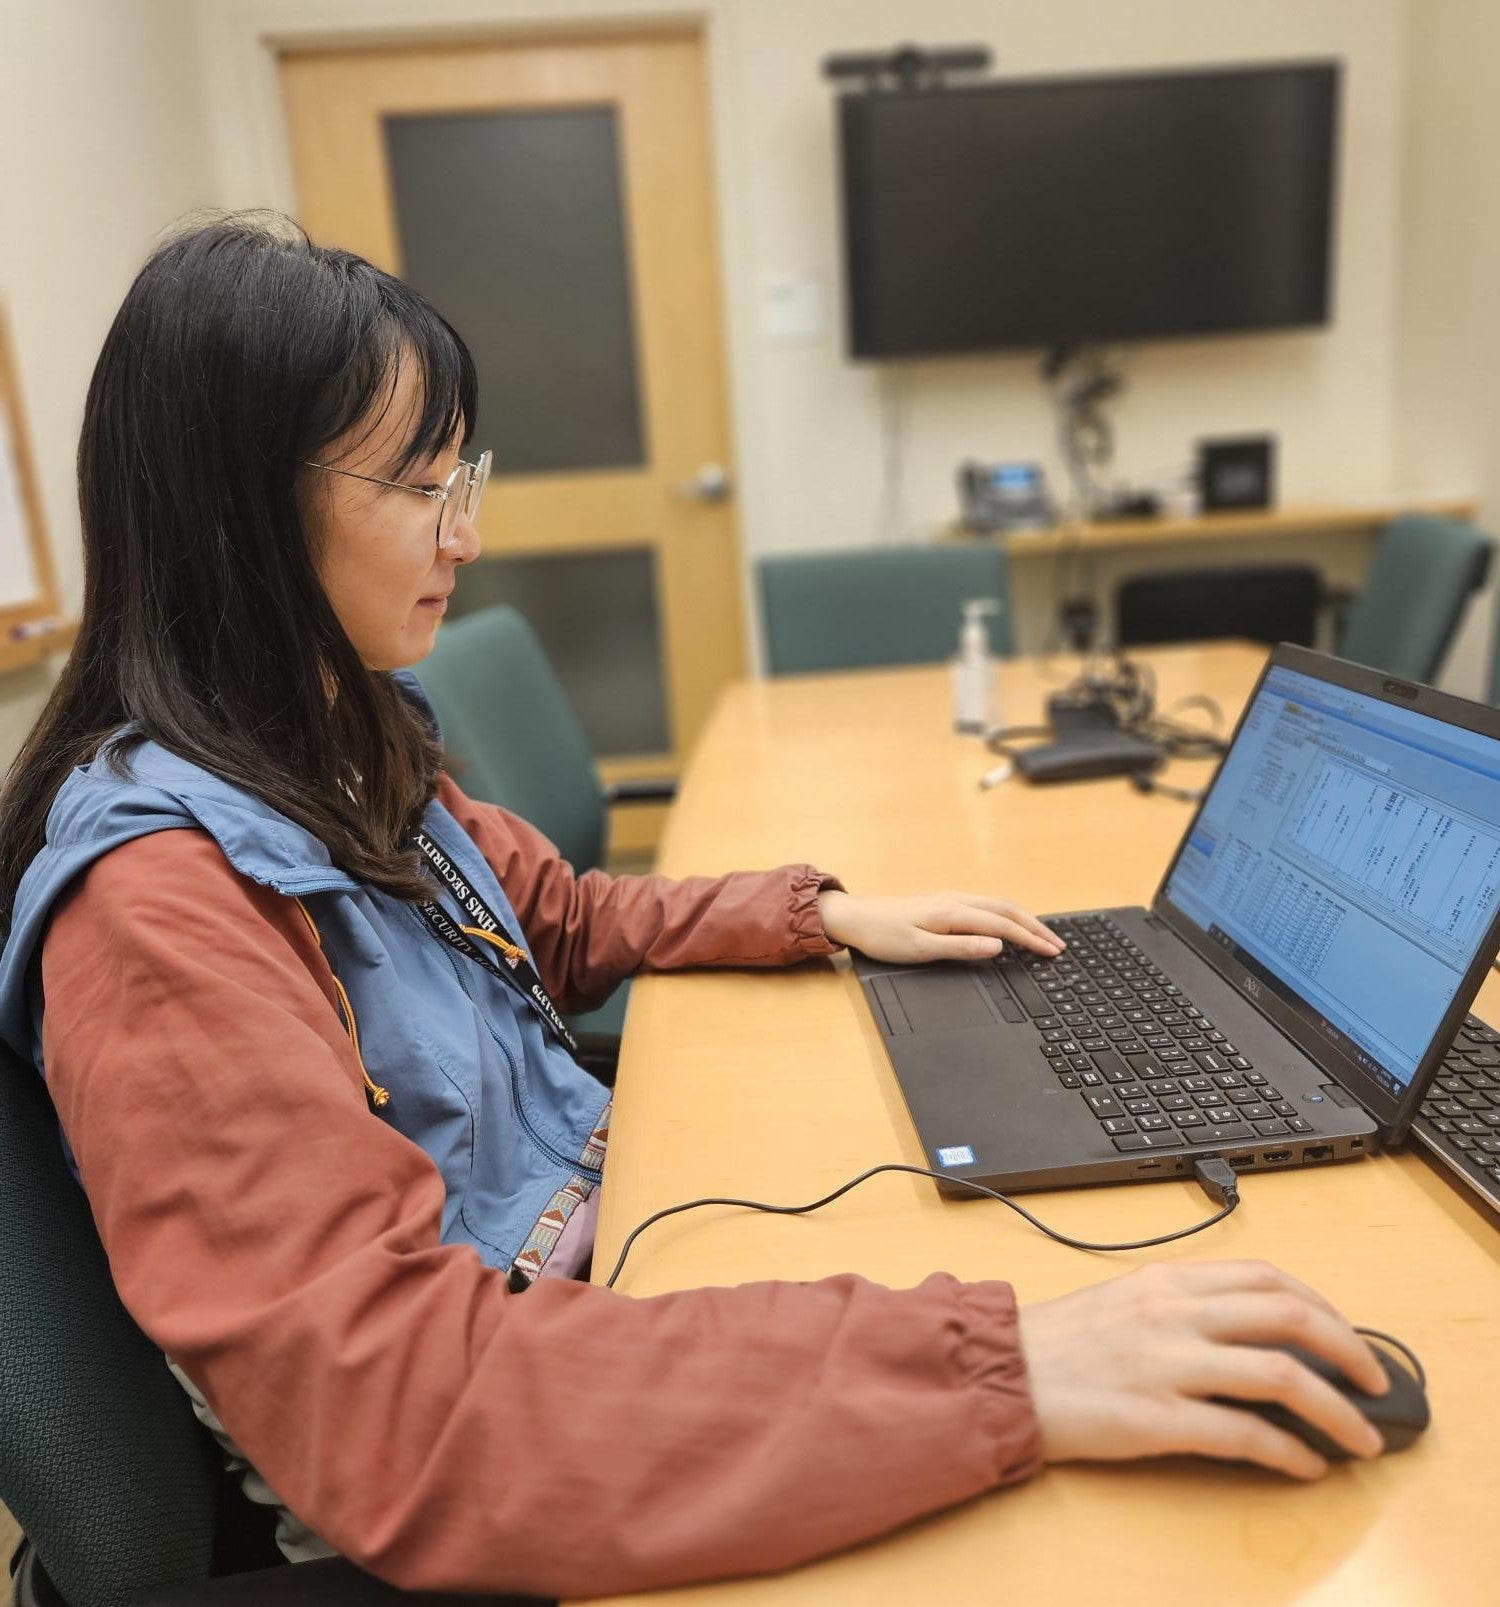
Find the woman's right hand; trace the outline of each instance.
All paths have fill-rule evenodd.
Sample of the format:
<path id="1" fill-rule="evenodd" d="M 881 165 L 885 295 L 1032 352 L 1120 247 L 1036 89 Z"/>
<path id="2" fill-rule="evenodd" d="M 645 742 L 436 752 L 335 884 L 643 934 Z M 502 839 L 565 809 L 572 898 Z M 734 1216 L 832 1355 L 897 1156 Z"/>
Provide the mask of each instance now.
<path id="1" fill-rule="evenodd" d="M 1336 1388 L 1284 1353 L 1255 1347 L 1291 1343 L 1334 1362 L 1366 1394 L 1385 1394 L 1389 1379 L 1368 1345 L 1327 1301 L 1293 1277 L 1264 1262 L 1236 1261 L 1151 1266 L 1020 1311 L 1020 1331 L 1047 1460 L 1121 1459 L 1180 1453 L 1253 1461 L 1300 1478 L 1314 1479 L 1327 1470 L 1327 1461 L 1301 1441 L 1252 1413 L 1208 1399 L 1221 1396 L 1278 1403 L 1318 1427 L 1357 1457 L 1375 1456 L 1382 1446 L 1378 1433 Z"/>

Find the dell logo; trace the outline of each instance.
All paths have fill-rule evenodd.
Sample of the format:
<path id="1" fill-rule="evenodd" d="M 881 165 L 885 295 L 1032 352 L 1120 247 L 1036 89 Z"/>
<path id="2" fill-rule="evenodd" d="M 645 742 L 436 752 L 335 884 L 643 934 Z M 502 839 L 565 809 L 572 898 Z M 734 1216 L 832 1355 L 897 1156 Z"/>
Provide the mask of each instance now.
<path id="1" fill-rule="evenodd" d="M 1252 997 L 1258 999 L 1260 996 L 1260 984 L 1252 977 L 1246 974 L 1243 985 L 1245 990 Z"/>

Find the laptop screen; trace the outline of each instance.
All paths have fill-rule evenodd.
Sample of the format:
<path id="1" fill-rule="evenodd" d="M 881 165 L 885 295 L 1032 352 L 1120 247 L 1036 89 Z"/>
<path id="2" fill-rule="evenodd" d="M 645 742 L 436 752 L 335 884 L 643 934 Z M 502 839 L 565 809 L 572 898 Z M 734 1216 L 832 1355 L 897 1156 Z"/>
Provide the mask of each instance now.
<path id="1" fill-rule="evenodd" d="M 1319 1030 L 1394 1098 L 1403 1095 L 1475 957 L 1500 900 L 1500 741 L 1275 664 L 1268 671 L 1165 884 L 1166 898 L 1208 936 L 1303 1003 Z"/>

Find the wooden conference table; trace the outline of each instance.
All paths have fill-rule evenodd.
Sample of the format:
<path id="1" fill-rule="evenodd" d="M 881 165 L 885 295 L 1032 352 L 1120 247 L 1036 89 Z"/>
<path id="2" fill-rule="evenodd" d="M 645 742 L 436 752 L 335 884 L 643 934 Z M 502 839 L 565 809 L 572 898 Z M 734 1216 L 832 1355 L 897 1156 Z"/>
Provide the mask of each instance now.
<path id="1" fill-rule="evenodd" d="M 1184 1458 L 1132 1465 L 1068 1465 L 862 1548 L 782 1576 L 662 1594 L 676 1607 L 937 1602 L 1152 1604 L 1177 1596 L 1232 1605 L 1500 1602 L 1500 1226 L 1411 1149 L 1354 1164 L 1249 1178 L 1238 1213 L 1213 1230 L 1148 1253 L 1091 1256 L 1056 1244 L 992 1201 L 945 1202 L 923 1178 L 882 1176 L 807 1219 L 705 1209 L 655 1225 L 634 1247 L 620 1286 L 634 1295 L 773 1277 L 809 1279 L 848 1270 L 903 1287 L 940 1268 L 966 1279 L 1009 1278 L 1029 1304 L 1153 1261 L 1268 1257 L 1325 1292 L 1355 1321 L 1392 1332 L 1414 1347 L 1428 1369 L 1435 1425 L 1415 1448 L 1372 1465 L 1342 1466 L 1311 1488 L 1257 1470 Z M 1040 913 L 1148 901 L 1188 818 L 1188 806 L 1108 780 L 1035 790 L 1014 782 L 980 793 L 986 753 L 951 732 L 945 668 L 739 683 L 725 695 L 691 765 L 664 840 L 660 867 L 672 876 L 809 859 L 859 891 L 998 890 Z M 595 1263 L 606 1276 L 626 1231 L 654 1209 L 700 1195 L 726 1193 L 784 1202 L 812 1199 L 875 1162 L 924 1159 L 846 959 L 775 973 L 703 973 L 644 978 L 632 990 Z M 1186 1226 L 1211 1210 L 1195 1184 L 1171 1182 L 1027 1195 L 1047 1222 L 1075 1236 L 1126 1240 Z M 1190 691 L 1212 694 L 1232 719 L 1250 689 L 1262 655 L 1240 644 L 1154 651 L 1162 705 Z M 1030 721 L 1075 664 L 1010 661 L 998 672 L 1006 721 Z M 1476 1010 L 1500 1024 L 1500 978 L 1490 977 Z M 1195 785 L 1209 767 L 1180 762 L 1171 778 Z"/>

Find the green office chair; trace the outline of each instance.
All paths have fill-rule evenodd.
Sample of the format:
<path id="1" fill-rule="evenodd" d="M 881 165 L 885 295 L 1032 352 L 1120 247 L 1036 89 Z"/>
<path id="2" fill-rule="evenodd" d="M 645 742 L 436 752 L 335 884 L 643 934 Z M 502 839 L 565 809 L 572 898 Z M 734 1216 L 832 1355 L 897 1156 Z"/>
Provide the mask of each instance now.
<path id="1" fill-rule="evenodd" d="M 1271 645 L 1284 641 L 1313 646 L 1323 594 L 1319 572 L 1309 564 L 1253 565 L 1178 570 L 1127 577 L 1115 590 L 1115 643 L 1120 647 L 1229 638 L 1242 639 Z"/>
<path id="2" fill-rule="evenodd" d="M 603 789 L 580 723 L 534 631 L 515 609 L 497 605 L 443 625 L 431 655 L 417 667 L 417 677 L 439 716 L 455 779 L 468 795 L 510 810 L 541 830 L 579 874 L 601 865 L 606 849 L 608 806 L 615 803 L 661 803 L 675 796 L 675 780 L 625 782 Z M 567 1018 L 581 1049 L 580 1060 L 602 1080 L 612 1083 L 628 996 L 627 981 L 596 1009 Z"/>
<path id="3" fill-rule="evenodd" d="M 1496 587 L 1496 605 L 1492 617 L 1492 634 L 1490 672 L 1488 688 L 1488 700 L 1491 704 L 1500 705 L 1500 587 Z"/>
<path id="4" fill-rule="evenodd" d="M 1347 612 L 1337 638 L 1339 655 L 1411 681 L 1431 682 L 1438 673 L 1455 634 L 1470 594 L 1482 586 L 1488 571 L 1492 542 L 1486 533 L 1467 523 L 1430 515 L 1407 514 L 1391 522 L 1380 535 L 1363 588 Z"/>
<path id="5" fill-rule="evenodd" d="M 1000 616 L 989 621 L 992 650 L 1003 655 L 1013 652 L 1007 558 L 1002 549 L 992 544 L 922 546 L 771 556 L 761 560 L 759 568 L 767 666 L 772 675 L 937 662 L 955 655 L 965 599 L 994 598 L 1001 604 Z"/>
<path id="6" fill-rule="evenodd" d="M 252 1602 L 270 1607 L 316 1602 L 322 1607 L 476 1607 L 479 1597 L 396 1591 L 338 1558 L 290 1567 L 275 1548 L 269 1511 L 252 1505 L 219 1467 L 218 1454 L 158 1351 L 137 1328 L 117 1297 L 85 1197 L 66 1168 L 54 1109 L 35 1070 L 0 1047 L 0 1348 L 0 1497 L 25 1535 L 12 1563 L 14 1607 L 207 1607 Z"/>

